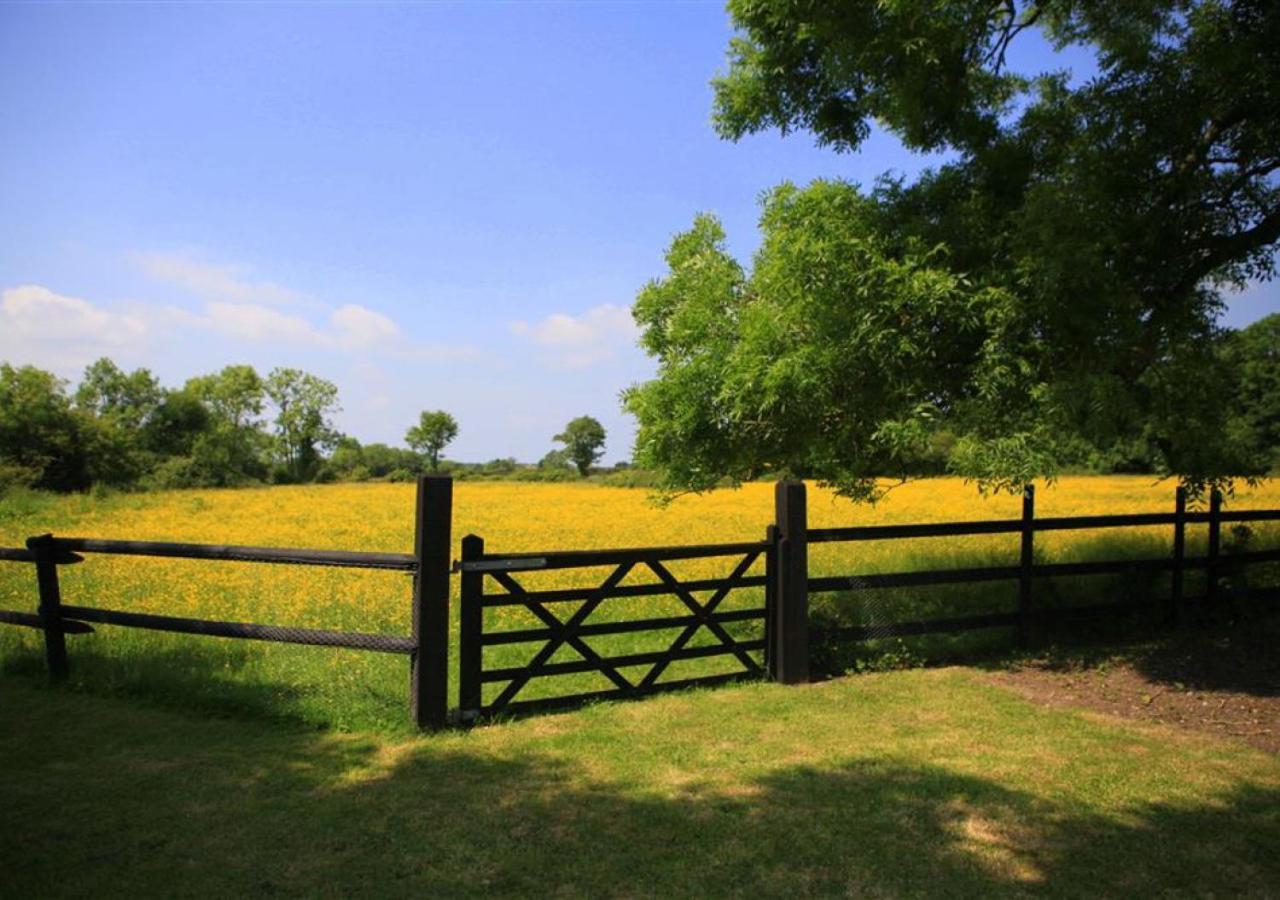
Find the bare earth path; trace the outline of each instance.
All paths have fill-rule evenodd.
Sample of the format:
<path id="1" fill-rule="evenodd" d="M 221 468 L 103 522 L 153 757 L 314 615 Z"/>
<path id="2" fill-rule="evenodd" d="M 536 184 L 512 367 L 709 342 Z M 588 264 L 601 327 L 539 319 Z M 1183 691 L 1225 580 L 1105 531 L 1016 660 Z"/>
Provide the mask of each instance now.
<path id="1" fill-rule="evenodd" d="M 1124 648 L 1053 652 L 989 674 L 992 681 L 1046 706 L 1081 708 L 1126 719 L 1165 724 L 1237 739 L 1263 750 L 1280 754 L 1280 617 L 1272 616 L 1269 620 L 1244 623 L 1226 630 L 1208 632 L 1195 629 L 1164 642 Z"/>

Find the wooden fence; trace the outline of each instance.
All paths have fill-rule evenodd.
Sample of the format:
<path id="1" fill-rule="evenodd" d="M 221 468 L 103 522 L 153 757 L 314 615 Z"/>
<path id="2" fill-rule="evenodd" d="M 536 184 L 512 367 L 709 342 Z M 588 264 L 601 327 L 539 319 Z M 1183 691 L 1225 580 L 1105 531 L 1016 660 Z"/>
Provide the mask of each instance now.
<path id="1" fill-rule="evenodd" d="M 449 578 L 452 481 L 446 477 L 427 476 L 418 482 L 414 552 L 410 554 L 358 552 L 56 537 L 48 534 L 28 539 L 26 548 L 0 548 L 0 561 L 35 564 L 39 604 L 36 614 L 0 610 L 0 622 L 43 629 L 46 660 L 51 678 L 65 679 L 69 667 L 65 635 L 94 632 L 93 623 L 189 634 L 404 654 L 410 658 L 410 714 L 419 727 L 444 727 L 448 719 Z M 411 636 L 330 631 L 288 626 L 206 620 L 63 604 L 58 574 L 58 567 L 84 563 L 84 554 L 112 554 L 205 560 L 404 571 L 413 575 Z"/>
<path id="2" fill-rule="evenodd" d="M 39 600 L 37 612 L 0 611 L 0 623 L 43 629 L 49 675 L 64 678 L 68 669 L 65 636 L 93 632 L 93 623 L 202 635 L 400 653 L 410 657 L 410 713 L 420 728 L 606 698 L 631 697 L 693 685 L 764 676 L 786 684 L 809 681 L 811 641 L 850 641 L 1012 627 L 1025 645 L 1044 624 L 1062 618 L 1119 614 L 1151 606 L 1150 602 L 1125 601 L 1052 609 L 1037 606 L 1037 579 L 1133 572 L 1171 573 L 1170 593 L 1160 603 L 1164 619 L 1176 625 L 1189 609 L 1212 610 L 1222 597 L 1222 524 L 1280 521 L 1280 510 L 1223 511 L 1221 494 L 1214 492 L 1206 512 L 1188 511 L 1185 492 L 1177 490 L 1173 513 L 1036 518 L 1033 488 L 1025 490 L 1020 519 L 809 529 L 804 484 L 784 481 L 775 487 L 775 518 L 762 541 L 644 548 L 507 553 L 487 553 L 483 539 L 470 534 L 461 543 L 461 558 L 450 566 L 452 481 L 429 475 L 418 482 L 414 553 L 407 554 L 309 550 L 68 538 L 45 535 L 29 539 L 26 548 L 0 549 L 0 561 L 34 564 Z M 387 569 L 413 573 L 412 635 L 397 636 L 194 619 L 63 604 L 58 567 L 83 563 L 84 554 L 120 554 L 261 563 Z M 1019 587 L 1016 610 L 883 624 L 819 629 L 809 618 L 809 597 L 814 594 L 988 582 L 1015 581 Z M 888 573 L 809 576 L 809 544 L 996 534 L 1020 536 L 1018 565 Z M 1170 526 L 1171 554 L 1156 558 L 1037 563 L 1034 557 L 1037 532 Z M 682 614 L 589 621 L 596 612 L 624 598 L 661 596 L 678 598 Z M 460 574 L 459 712 L 448 714 L 450 571 Z M 663 649 L 605 657 L 589 640 L 611 634 L 674 634 Z M 610 688 L 522 699 L 532 681 L 587 673 L 604 676 Z M 519 579 L 539 570 L 607 570 L 604 580 L 553 589 L 534 589 Z M 719 657 L 735 666 L 733 672 L 663 680 L 674 662 Z M 717 578 L 677 579 L 669 562 L 727 558 L 731 570 Z M 485 611 L 508 605 L 528 611 L 540 627 L 496 630 L 485 627 Z M 533 656 L 521 665 L 485 666 L 485 648 L 532 644 Z M 720 607 L 731 591 L 758 589 L 765 597 L 760 605 L 726 611 Z M 1232 552 L 1231 566 L 1280 561 L 1280 549 Z M 1187 528 L 1193 524 L 1207 527 L 1206 554 L 1187 555 Z M 1204 594 L 1186 596 L 1186 572 L 1204 570 Z M 638 570 L 657 580 L 641 584 L 623 583 Z M 758 625 L 752 637 L 733 636 L 727 626 L 739 628 Z M 557 604 L 579 603 L 571 614 L 556 614 Z M 484 685 L 503 685 L 486 702 Z M 575 659 L 555 659 L 565 649 L 577 654 Z M 712 643 L 692 643 L 701 634 L 711 635 Z M 764 574 L 749 574 L 763 560 Z"/>
<path id="3" fill-rule="evenodd" d="M 1036 605 L 1035 580 L 1052 577 L 1171 572 L 1171 590 L 1163 602 L 1163 614 L 1169 625 L 1177 625 L 1189 608 L 1214 609 L 1222 591 L 1220 583 L 1226 559 L 1222 553 L 1221 530 L 1224 523 L 1280 521 L 1280 510 L 1223 511 L 1221 493 L 1211 492 L 1208 512 L 1188 512 L 1185 490 L 1177 488 L 1173 513 L 1156 513 L 1035 518 L 1033 486 L 1025 488 L 1020 519 L 814 529 L 793 540 L 811 543 L 875 541 L 946 536 L 1019 534 L 1021 555 L 1017 566 L 995 566 L 849 576 L 826 576 L 807 580 L 807 594 L 850 591 L 852 585 L 864 590 L 1016 580 L 1019 600 L 1015 611 L 903 622 L 872 627 L 856 626 L 823 630 L 823 639 L 848 640 L 958 632 L 995 627 L 1016 627 L 1021 645 L 1030 644 L 1040 626 L 1059 620 L 1122 614 L 1150 608 L 1150 601 L 1124 600 L 1046 610 Z M 1040 564 L 1034 561 L 1035 536 L 1038 532 L 1160 526 L 1171 526 L 1171 555 L 1158 558 L 1099 560 Z M 1234 566 L 1280 561 L 1280 549 L 1232 552 L 1229 562 Z M 1207 525 L 1207 554 L 1193 557 L 1186 554 L 1187 525 Z M 1185 574 L 1193 570 L 1205 570 L 1205 593 L 1192 598 L 1185 594 Z"/>

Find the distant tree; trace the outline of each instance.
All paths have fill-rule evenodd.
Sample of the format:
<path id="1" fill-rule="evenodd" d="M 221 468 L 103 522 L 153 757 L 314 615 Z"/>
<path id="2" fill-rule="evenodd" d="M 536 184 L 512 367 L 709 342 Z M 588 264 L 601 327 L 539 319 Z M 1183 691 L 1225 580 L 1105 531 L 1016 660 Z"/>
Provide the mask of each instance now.
<path id="1" fill-rule="evenodd" d="M 228 365 L 215 374 L 196 377 L 187 382 L 186 388 L 205 403 L 214 415 L 234 428 L 250 427 L 256 424 L 256 417 L 262 414 L 266 387 L 254 368 L 247 365 Z"/>
<path id="2" fill-rule="evenodd" d="M 111 359 L 103 357 L 88 365 L 74 395 L 75 405 L 82 419 L 81 426 L 84 435 L 89 476 L 93 482 L 122 486 L 131 484 L 155 464 L 155 457 L 147 449 L 146 433 L 164 398 L 164 392 L 155 376 L 146 369 L 140 368 L 130 373 L 123 372 Z"/>
<path id="3" fill-rule="evenodd" d="M 148 451 L 159 456 L 189 457 L 198 438 L 213 427 L 213 417 L 209 410 L 194 393 L 185 389 L 164 391 L 161 398 L 144 426 L 142 436 L 143 447 Z"/>
<path id="4" fill-rule="evenodd" d="M 294 368 L 275 368 L 264 382 L 265 393 L 275 408 L 275 452 L 287 478 L 295 482 L 308 481 L 318 473 L 321 458 L 320 451 L 333 446 L 339 436 L 329 417 L 339 410 L 337 387 L 329 381 Z"/>
<path id="5" fill-rule="evenodd" d="M 109 419 L 122 427 L 136 432 L 141 430 L 163 400 L 164 392 L 154 375 L 147 369 L 141 368 L 126 374 L 111 359 L 103 357 L 90 364 L 86 369 L 75 394 L 75 403 L 81 409 L 103 419 Z"/>
<path id="6" fill-rule="evenodd" d="M 15 367 L 7 363 L 0 363 L 0 466 L 7 481 L 26 483 L 39 488 L 64 491 L 84 489 L 90 485 L 82 417 L 77 416 L 66 393 L 64 381 L 52 374 L 32 366 Z"/>
<path id="7" fill-rule="evenodd" d="M 263 413 L 265 398 L 265 384 L 253 367 L 246 365 L 230 365 L 215 373 L 190 379 L 185 386 L 184 391 L 199 399 L 208 411 L 211 419 L 209 428 L 194 439 L 191 453 L 198 482 L 221 486 L 234 485 L 264 477 L 266 472 L 263 462 L 267 441 L 259 418 Z"/>
<path id="8" fill-rule="evenodd" d="M 573 463 L 566 448 L 549 450 L 538 463 L 538 468 L 550 470 L 567 469 L 573 469 Z"/>
<path id="9" fill-rule="evenodd" d="M 417 424 L 408 430 L 405 437 L 406 443 L 415 450 L 426 455 L 432 471 L 438 471 L 440 451 L 457 437 L 459 430 L 457 422 L 451 414 L 442 410 L 435 411 L 423 411 Z"/>
<path id="10" fill-rule="evenodd" d="M 582 476 L 587 475 L 592 464 L 601 457 L 606 438 L 605 429 L 599 421 L 590 416 L 581 416 L 570 421 L 565 427 L 563 432 L 557 435 L 552 439 L 565 445 L 565 451 Z"/>
<path id="11" fill-rule="evenodd" d="M 1224 352 L 1231 366 L 1234 389 L 1233 405 L 1242 425 L 1252 437 L 1261 453 L 1267 457 L 1273 469 L 1280 468 L 1280 312 L 1268 316 L 1237 332 L 1229 333 L 1224 343 Z"/>

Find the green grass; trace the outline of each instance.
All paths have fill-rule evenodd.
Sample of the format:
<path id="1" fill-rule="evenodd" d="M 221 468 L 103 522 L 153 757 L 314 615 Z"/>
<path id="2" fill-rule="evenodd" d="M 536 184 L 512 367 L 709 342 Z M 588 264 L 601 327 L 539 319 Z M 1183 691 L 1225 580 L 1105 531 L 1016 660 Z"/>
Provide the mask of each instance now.
<path id="1" fill-rule="evenodd" d="M 688 693 L 414 739 L 323 733 L 246 720 L 217 720 L 8 679 L 0 681 L 0 893 L 5 897 L 298 895 L 827 896 L 1267 896 L 1280 881 L 1280 760 L 1246 748 L 1171 730 L 1139 727 L 1031 705 L 966 669 L 881 673 L 805 687 L 758 685 Z"/>

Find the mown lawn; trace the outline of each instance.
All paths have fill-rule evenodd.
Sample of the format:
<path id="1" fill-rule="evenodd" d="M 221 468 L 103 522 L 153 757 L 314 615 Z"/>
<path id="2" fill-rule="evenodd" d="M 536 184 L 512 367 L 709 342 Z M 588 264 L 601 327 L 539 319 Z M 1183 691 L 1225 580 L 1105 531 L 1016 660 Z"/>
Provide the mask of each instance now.
<path id="1" fill-rule="evenodd" d="M 0 680 L 0 892 L 5 897 L 156 895 L 176 896 L 315 895 L 812 896 L 1268 896 L 1280 891 L 1280 758 L 1203 736 L 1033 706 L 972 670 L 955 668 L 873 674 L 798 688 L 764 684 L 679 694 L 419 738 L 305 731 L 276 722 L 210 718 L 11 679 Z"/>

